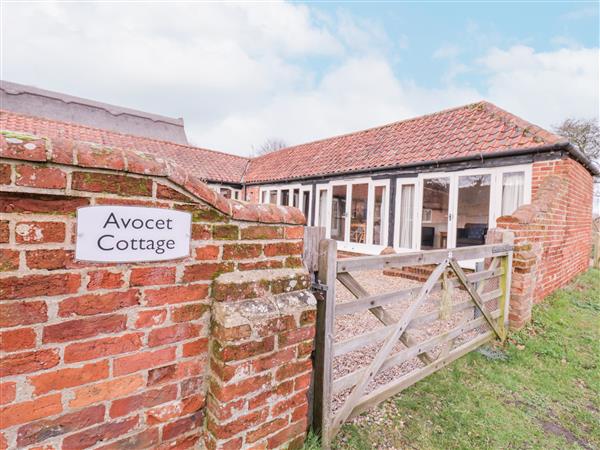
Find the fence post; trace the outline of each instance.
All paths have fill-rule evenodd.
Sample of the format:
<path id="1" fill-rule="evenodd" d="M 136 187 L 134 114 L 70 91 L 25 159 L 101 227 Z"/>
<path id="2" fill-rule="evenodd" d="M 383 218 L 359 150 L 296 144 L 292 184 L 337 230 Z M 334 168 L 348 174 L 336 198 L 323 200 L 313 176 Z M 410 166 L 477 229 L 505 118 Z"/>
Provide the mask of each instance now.
<path id="1" fill-rule="evenodd" d="M 593 253 L 593 262 L 592 266 L 595 268 L 599 268 L 600 270 L 600 232 L 592 232 L 593 240 L 592 239 Z"/>
<path id="2" fill-rule="evenodd" d="M 313 429 L 320 434 L 322 448 L 330 449 L 331 403 L 333 340 L 333 331 L 335 316 L 335 283 L 337 275 L 337 241 L 329 239 L 322 239 L 319 245 L 318 272 L 318 285 L 315 294 L 317 301 L 317 324 L 315 343 L 313 422 Z"/>

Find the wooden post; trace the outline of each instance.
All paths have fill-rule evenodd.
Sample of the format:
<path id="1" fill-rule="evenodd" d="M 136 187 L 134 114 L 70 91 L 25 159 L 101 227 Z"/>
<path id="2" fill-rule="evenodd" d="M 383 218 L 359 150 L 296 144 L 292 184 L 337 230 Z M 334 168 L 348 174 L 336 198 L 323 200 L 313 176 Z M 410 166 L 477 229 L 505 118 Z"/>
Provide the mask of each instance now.
<path id="1" fill-rule="evenodd" d="M 600 232 L 594 232 L 592 233 L 593 241 L 592 239 L 593 253 L 593 262 L 592 267 L 600 269 Z"/>
<path id="2" fill-rule="evenodd" d="M 499 299 L 499 307 L 500 315 L 498 318 L 498 328 L 500 332 L 500 336 L 502 343 L 506 338 L 507 334 L 508 316 L 511 278 L 512 268 L 512 252 L 509 252 L 509 254 L 501 257 L 501 262 L 502 274 L 500 278 L 500 289 L 502 293 Z"/>
<path id="3" fill-rule="evenodd" d="M 325 239 L 325 227 L 320 227 L 306 226 L 304 229 L 304 241 L 303 260 L 309 272 L 313 273 L 317 271 L 318 269 L 319 244 L 321 240 Z"/>
<path id="4" fill-rule="evenodd" d="M 335 294 L 337 247 L 337 241 L 329 239 L 322 239 L 319 245 L 318 264 L 318 285 L 316 289 L 317 305 L 317 326 L 315 342 L 314 379 L 313 429 L 320 434 L 322 449 L 330 449 L 331 423 L 332 377 L 333 338 L 335 315 Z"/>

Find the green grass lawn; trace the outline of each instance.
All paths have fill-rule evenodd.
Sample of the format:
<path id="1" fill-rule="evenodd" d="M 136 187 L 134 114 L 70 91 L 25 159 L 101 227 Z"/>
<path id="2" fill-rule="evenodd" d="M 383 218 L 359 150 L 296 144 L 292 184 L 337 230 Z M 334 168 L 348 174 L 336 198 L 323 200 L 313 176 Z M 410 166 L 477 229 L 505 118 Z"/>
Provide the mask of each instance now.
<path id="1" fill-rule="evenodd" d="M 486 356 L 479 352 L 473 352 L 387 401 L 360 417 L 356 423 L 344 425 L 332 446 L 336 449 L 562 449 L 578 448 L 600 449 L 600 270 L 591 270 L 577 279 L 568 287 L 557 292 L 534 308 L 532 323 L 520 332 L 512 333 L 504 346 L 496 348 Z M 307 447 L 318 447 L 313 440 Z"/>

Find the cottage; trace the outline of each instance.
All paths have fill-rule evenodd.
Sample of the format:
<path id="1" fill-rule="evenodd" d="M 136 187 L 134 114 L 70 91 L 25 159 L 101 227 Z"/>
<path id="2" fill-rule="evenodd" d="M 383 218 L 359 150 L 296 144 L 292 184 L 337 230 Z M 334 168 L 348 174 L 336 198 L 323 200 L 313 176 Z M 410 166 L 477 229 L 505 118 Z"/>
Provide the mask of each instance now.
<path id="1" fill-rule="evenodd" d="M 307 224 L 326 227 L 326 237 L 338 240 L 340 251 L 376 255 L 388 246 L 399 252 L 421 249 L 437 249 L 483 244 L 490 229 L 497 227 L 512 228 L 534 210 L 538 214 L 558 209 L 546 217 L 528 218 L 544 222 L 535 235 L 522 231 L 532 240 L 543 243 L 542 255 L 553 268 L 543 275 L 555 289 L 587 266 L 592 202 L 593 176 L 599 173 L 597 168 L 569 142 L 485 101 L 357 132 L 290 147 L 256 158 L 246 158 L 191 146 L 183 142 L 174 119 L 164 118 L 174 132 L 174 138 L 159 140 L 149 124 L 155 117 L 131 110 L 124 111 L 139 118 L 147 117 L 145 125 L 123 133 L 105 119 L 94 128 L 83 122 L 64 122 L 66 116 L 79 120 L 79 114 L 52 115 L 44 105 L 53 94 L 4 83 L 1 93 L 6 100 L 0 123 L 1 129 L 50 137 L 59 136 L 116 147 L 130 147 L 176 161 L 226 197 L 257 203 L 297 206 L 306 216 Z M 113 111 L 117 108 L 81 99 L 66 103 L 60 94 L 65 109 L 73 104 L 86 105 L 88 118 L 90 109 Z M 540 206 L 544 192 L 552 192 L 557 201 Z M 40 103 L 40 114 L 34 114 L 36 97 Z"/>

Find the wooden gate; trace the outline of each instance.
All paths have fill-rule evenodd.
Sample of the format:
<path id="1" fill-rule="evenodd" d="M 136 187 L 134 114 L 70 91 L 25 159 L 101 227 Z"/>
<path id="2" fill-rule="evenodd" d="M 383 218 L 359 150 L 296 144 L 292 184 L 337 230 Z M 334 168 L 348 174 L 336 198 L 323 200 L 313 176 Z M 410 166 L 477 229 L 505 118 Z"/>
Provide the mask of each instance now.
<path id="1" fill-rule="evenodd" d="M 325 239 L 319 242 L 317 282 L 313 286 L 318 300 L 313 409 L 313 427 L 321 436 L 322 445 L 327 448 L 343 423 L 406 388 L 494 338 L 505 340 L 508 317 L 510 277 L 512 262 L 512 246 L 507 244 L 487 245 L 379 256 L 369 256 L 337 259 L 337 241 Z M 352 274 L 364 270 L 381 276 L 382 270 L 407 266 L 427 265 L 432 272 L 424 283 L 394 291 L 371 295 Z M 349 314 L 363 314 L 368 311 L 380 321 L 379 327 L 336 343 L 335 329 L 336 318 Z M 379 349 L 373 349 L 370 362 L 333 380 L 332 366 L 334 358 L 378 343 Z M 404 363 L 418 357 L 419 367 L 369 390 L 378 374 Z M 445 319 L 450 328 L 421 339 L 415 338 L 414 332 L 441 319 Z M 458 262 L 483 258 L 486 262 L 482 270 L 466 273 Z M 355 300 L 336 303 L 336 280 L 354 296 Z M 424 314 L 421 310 L 427 299 L 429 308 L 435 296 L 440 298 L 439 303 Z M 402 305 L 401 316 L 397 317 L 390 313 L 394 305 Z M 332 403 L 335 396 L 338 410 L 333 411 Z M 339 395 L 346 393 L 345 398 L 339 402 Z"/>

